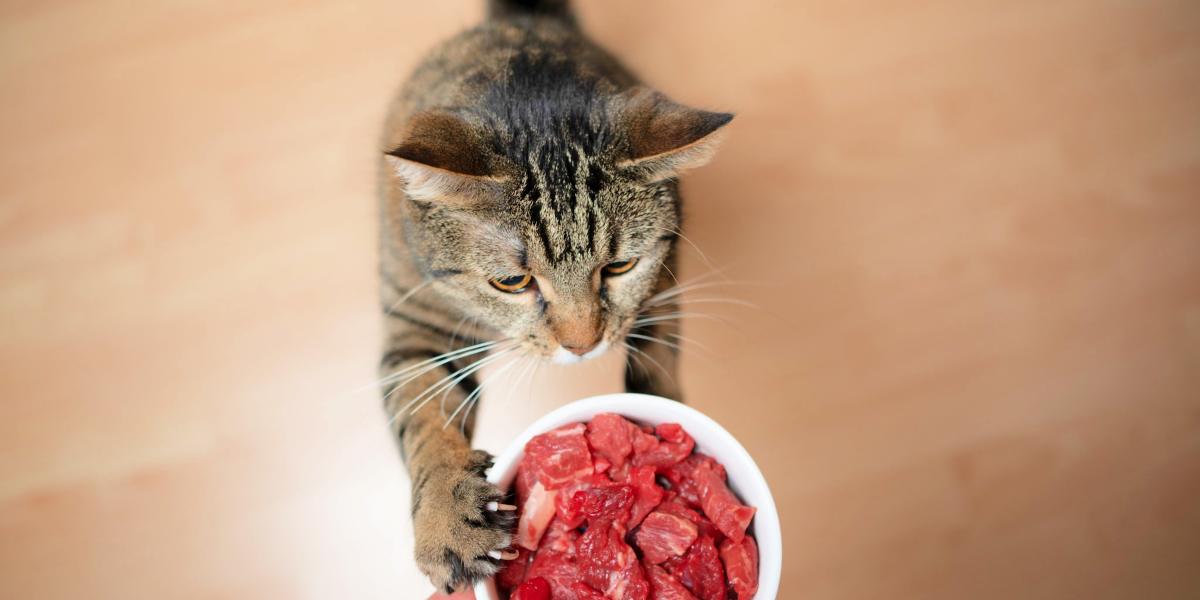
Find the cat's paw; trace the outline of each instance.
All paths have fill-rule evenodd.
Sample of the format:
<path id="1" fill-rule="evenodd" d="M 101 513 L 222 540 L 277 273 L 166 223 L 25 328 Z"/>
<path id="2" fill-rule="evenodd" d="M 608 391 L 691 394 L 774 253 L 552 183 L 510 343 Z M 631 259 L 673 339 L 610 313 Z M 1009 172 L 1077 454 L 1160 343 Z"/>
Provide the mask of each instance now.
<path id="1" fill-rule="evenodd" d="M 449 593 L 494 574 L 501 567 L 501 559 L 510 557 L 512 553 L 505 550 L 511 543 L 511 534 L 516 518 L 515 507 L 503 504 L 503 494 L 483 476 L 492 463 L 491 456 L 485 452 L 474 450 L 464 465 L 453 467 L 433 467 L 414 483 L 413 510 L 415 537 L 415 553 L 418 566 L 438 588 Z"/>

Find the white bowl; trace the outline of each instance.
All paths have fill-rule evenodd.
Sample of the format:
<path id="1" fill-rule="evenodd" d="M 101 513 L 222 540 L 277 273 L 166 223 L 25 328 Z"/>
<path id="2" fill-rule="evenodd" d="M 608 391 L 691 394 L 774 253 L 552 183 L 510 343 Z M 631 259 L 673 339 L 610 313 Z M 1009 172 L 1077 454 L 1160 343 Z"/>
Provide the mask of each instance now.
<path id="1" fill-rule="evenodd" d="M 526 444 L 532 437 L 565 424 L 587 421 L 597 414 L 608 412 L 617 413 L 638 422 L 653 425 L 666 422 L 679 423 L 696 441 L 696 450 L 712 456 L 726 467 L 729 485 L 742 502 L 757 509 L 750 531 L 754 534 L 759 551 L 759 588 L 753 600 L 775 600 L 778 589 L 782 566 L 782 535 L 775 503 L 762 473 L 747 451 L 730 433 L 706 415 L 681 403 L 655 396 L 639 394 L 620 393 L 582 399 L 558 408 L 537 420 L 512 441 L 498 457 L 488 475 L 488 480 L 506 491 L 513 481 Z M 500 600 L 494 581 L 489 579 L 475 584 L 476 600 Z"/>

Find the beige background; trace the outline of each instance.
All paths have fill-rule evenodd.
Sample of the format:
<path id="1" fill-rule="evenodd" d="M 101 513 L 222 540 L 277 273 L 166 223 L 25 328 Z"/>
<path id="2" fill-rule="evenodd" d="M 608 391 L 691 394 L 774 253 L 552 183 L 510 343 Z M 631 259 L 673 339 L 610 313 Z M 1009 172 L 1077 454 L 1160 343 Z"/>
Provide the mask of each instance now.
<path id="1" fill-rule="evenodd" d="M 691 401 L 737 434 L 762 465 L 777 495 L 787 541 L 782 598 L 1200 598 L 1200 19 L 1194 0 L 670 2 L 580 1 L 586 28 L 651 81 L 683 101 L 740 114 L 716 163 L 686 180 L 689 237 L 734 284 L 692 296 L 747 299 L 757 305 L 693 304 L 734 324 L 693 319 L 686 332 L 710 351 L 688 353 L 682 376 Z M 378 335 L 374 261 L 373 148 L 387 97 L 424 48 L 478 19 L 480 2 L 8 1 L 0 4 L 0 457 L 0 598 L 421 598 L 428 589 L 411 564 L 405 480 L 371 390 Z M 616 359 L 570 371 L 542 370 L 535 384 L 485 404 L 480 445 L 493 450 L 540 413 L 585 393 L 617 389 Z M 710 266 L 689 248 L 682 278 L 701 277 Z"/>

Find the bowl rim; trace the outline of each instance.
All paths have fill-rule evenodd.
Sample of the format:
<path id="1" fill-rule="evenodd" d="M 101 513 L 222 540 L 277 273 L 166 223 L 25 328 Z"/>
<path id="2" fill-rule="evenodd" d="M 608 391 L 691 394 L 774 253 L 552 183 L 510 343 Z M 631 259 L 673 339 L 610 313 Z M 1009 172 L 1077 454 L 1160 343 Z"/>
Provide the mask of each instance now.
<path id="1" fill-rule="evenodd" d="M 613 393 L 584 398 L 563 405 L 538 418 L 513 439 L 496 458 L 487 475 L 487 480 L 505 489 L 510 486 L 526 444 L 532 437 L 565 424 L 586 421 L 597 414 L 607 412 L 617 413 L 636 421 L 657 419 L 661 422 L 679 422 L 689 432 L 697 426 L 722 439 L 722 463 L 728 463 L 731 452 L 737 461 L 753 466 L 751 472 L 730 476 L 730 485 L 736 492 L 754 488 L 756 514 L 753 521 L 754 535 L 759 546 L 759 589 L 753 600 L 775 600 L 782 572 L 783 539 L 776 504 L 761 469 L 735 436 L 709 416 L 680 402 L 653 395 L 630 393 Z M 478 600 L 498 599 L 493 578 L 487 578 L 473 586 Z"/>

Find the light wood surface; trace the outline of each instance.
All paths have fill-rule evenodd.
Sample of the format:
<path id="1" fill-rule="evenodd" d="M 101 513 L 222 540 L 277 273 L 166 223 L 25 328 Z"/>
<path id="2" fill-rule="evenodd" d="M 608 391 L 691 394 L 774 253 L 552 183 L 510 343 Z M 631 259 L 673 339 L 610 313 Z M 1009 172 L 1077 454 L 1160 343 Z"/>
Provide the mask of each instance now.
<path id="1" fill-rule="evenodd" d="M 1200 9 L 1194 0 L 660 2 L 580 1 L 585 27 L 647 78 L 681 101 L 739 113 L 719 159 L 687 180 L 688 236 L 708 259 L 688 247 L 681 279 L 700 277 L 714 265 L 737 284 L 691 296 L 740 298 L 756 305 L 692 304 L 733 324 L 694 318 L 685 332 L 709 350 L 687 352 L 682 378 L 691 402 L 738 434 L 772 481 L 786 534 L 782 598 L 1194 598 L 1200 595 Z M 424 48 L 478 19 L 481 1 L 134 2 L 48 0 L 0 3 L 0 471 L 0 597 L 17 599 L 246 598 L 422 598 L 429 590 L 412 565 L 405 478 L 371 389 L 379 332 L 375 295 L 374 144 L 388 96 Z M 618 388 L 616 358 L 574 369 L 543 369 L 532 386 L 499 383 L 481 413 L 480 445 L 494 451 L 536 416 L 577 396 Z"/>

